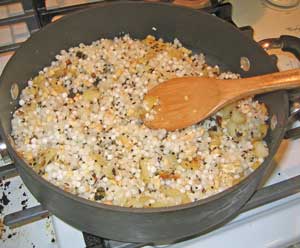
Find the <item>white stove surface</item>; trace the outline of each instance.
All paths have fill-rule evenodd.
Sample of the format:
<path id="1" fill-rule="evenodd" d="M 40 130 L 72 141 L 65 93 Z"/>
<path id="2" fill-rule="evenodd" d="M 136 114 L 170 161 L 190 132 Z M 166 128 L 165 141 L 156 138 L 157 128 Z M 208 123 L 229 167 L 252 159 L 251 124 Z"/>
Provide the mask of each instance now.
<path id="1" fill-rule="evenodd" d="M 265 247 L 272 248 L 293 246 L 295 248 L 300 246 L 294 245 L 300 241 L 300 193 L 247 212 L 239 216 L 223 227 L 207 234 L 184 242 L 167 246 L 171 248 L 222 247 L 228 247 L 232 248 L 239 247 L 251 248 L 256 247 Z M 232 0 L 233 8 L 233 20 L 239 26 L 251 25 L 255 32 L 254 36 L 256 40 L 288 34 L 300 37 L 300 7 L 289 10 L 282 10 L 266 7 L 261 0 L 244 1 Z M 47 247 L 52 248 L 61 247 L 84 248 L 85 244 L 81 232 L 53 216 L 52 217 L 18 228 L 6 231 L 1 238 L 6 241 L 0 241 L 0 247 Z M 299 154 L 300 140 L 284 140 L 274 160 L 274 170 L 266 179 L 265 186 L 282 181 L 300 174 L 300 158 Z M 25 191 L 28 207 L 36 205 L 36 201 L 30 194 L 23 184 L 22 191 L 18 189 L 22 182 L 20 177 L 12 178 L 9 188 L 11 202 L 4 208 L 3 214 L 21 210 L 22 206 L 21 202 L 24 198 L 23 193 Z M 0 42 L 8 44 L 14 39 L 27 39 L 28 31 L 23 24 L 6 29 L 0 28 Z M 291 54 L 274 51 L 279 57 L 279 68 L 283 70 L 300 67 L 300 63 Z M 0 17 L 4 15 L 18 13 L 20 12 L 20 6 L 12 5 L 5 10 L 0 7 Z M 8 53 L 0 56 L 0 73 L 11 55 Z M 64 1 L 52 0 L 54 6 Z M 14 34 L 14 38 L 7 37 Z M 65 1 L 68 4 L 73 1 Z M 8 238 L 9 234 L 13 236 Z"/>

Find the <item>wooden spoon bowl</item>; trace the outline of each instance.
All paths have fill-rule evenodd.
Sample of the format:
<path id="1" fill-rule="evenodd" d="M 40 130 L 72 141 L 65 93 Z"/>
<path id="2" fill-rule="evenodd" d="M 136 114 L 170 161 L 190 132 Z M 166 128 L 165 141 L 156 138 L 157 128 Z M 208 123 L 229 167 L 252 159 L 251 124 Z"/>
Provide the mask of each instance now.
<path id="1" fill-rule="evenodd" d="M 146 95 L 144 99 L 148 97 L 157 98 L 159 103 L 154 108 L 155 113 L 152 119 L 145 118 L 144 122 L 148 127 L 156 129 L 163 128 L 171 131 L 192 125 L 208 117 L 216 112 L 226 105 L 233 102 L 249 96 L 278 90 L 295 88 L 300 87 L 300 69 L 274 73 L 265 75 L 247 78 L 239 79 L 223 80 L 214 78 L 200 77 L 189 77 L 175 78 L 164 82 L 151 89 Z"/>

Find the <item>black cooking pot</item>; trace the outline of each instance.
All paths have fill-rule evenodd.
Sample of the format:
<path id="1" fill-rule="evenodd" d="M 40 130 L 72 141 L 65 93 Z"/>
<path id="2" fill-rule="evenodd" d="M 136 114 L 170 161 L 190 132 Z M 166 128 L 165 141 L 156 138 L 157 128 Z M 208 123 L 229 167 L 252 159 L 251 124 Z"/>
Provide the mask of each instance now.
<path id="1" fill-rule="evenodd" d="M 118 3 L 102 3 L 97 7 L 65 17 L 34 34 L 16 53 L 9 62 L 2 74 L 0 88 L 0 112 L 1 134 L 7 145 L 10 154 L 15 161 L 18 170 L 25 184 L 40 203 L 51 212 L 71 225 L 84 231 L 110 239 L 131 242 L 146 242 L 167 243 L 175 241 L 205 232 L 233 218 L 255 191 L 270 163 L 283 137 L 288 122 L 289 108 L 288 96 L 286 91 L 279 91 L 259 96 L 258 99 L 267 105 L 273 126 L 265 137 L 269 148 L 269 155 L 258 169 L 235 186 L 209 198 L 188 204 L 172 207 L 148 209 L 136 209 L 107 205 L 94 202 L 81 198 L 64 191 L 45 180 L 33 171 L 15 151 L 10 137 L 12 112 L 18 107 L 18 99 L 11 98 L 11 88 L 13 84 L 17 84 L 20 90 L 26 86 L 26 82 L 45 66 L 49 65 L 59 51 L 82 43 L 89 43 L 102 37 L 111 38 L 128 33 L 134 38 L 142 39 L 150 34 L 168 41 L 178 38 L 184 46 L 196 52 L 203 52 L 206 56 L 208 63 L 217 64 L 223 69 L 238 73 L 246 77 L 278 71 L 275 63 L 258 44 L 241 33 L 238 29 L 222 20 L 200 11 L 166 4 L 133 2 L 122 2 Z M 250 67 L 248 71 L 244 71 L 241 67 L 241 57 L 249 59 Z"/>

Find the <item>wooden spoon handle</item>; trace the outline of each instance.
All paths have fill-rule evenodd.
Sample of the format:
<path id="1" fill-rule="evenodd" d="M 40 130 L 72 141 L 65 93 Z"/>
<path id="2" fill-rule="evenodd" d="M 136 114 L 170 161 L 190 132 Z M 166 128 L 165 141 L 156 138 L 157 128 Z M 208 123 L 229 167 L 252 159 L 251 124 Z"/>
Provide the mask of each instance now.
<path id="1" fill-rule="evenodd" d="M 223 86 L 219 85 L 219 87 L 226 96 L 227 99 L 232 98 L 232 100 L 239 99 L 251 95 L 259 94 L 284 89 L 290 89 L 300 87 L 300 69 L 291 70 L 269 74 L 247 78 L 233 80 L 229 80 L 228 83 L 222 80 Z"/>

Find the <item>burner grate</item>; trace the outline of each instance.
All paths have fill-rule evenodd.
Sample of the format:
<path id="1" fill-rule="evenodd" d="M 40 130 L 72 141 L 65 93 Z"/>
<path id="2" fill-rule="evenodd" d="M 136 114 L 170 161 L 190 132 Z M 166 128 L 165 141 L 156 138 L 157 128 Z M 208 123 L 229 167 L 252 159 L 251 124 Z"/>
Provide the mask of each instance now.
<path id="1" fill-rule="evenodd" d="M 0 26 L 11 25 L 21 22 L 25 22 L 28 28 L 30 34 L 35 32 L 52 21 L 56 18 L 74 11 L 86 8 L 99 4 L 99 2 L 95 1 L 87 3 L 57 8 L 47 8 L 45 0 L 34 0 L 30 1 L 26 0 L 5 0 L 0 2 L 0 7 L 8 4 L 21 3 L 24 11 L 21 15 L 7 17 L 0 20 Z M 287 180 L 258 190 L 241 211 L 241 213 L 263 205 L 299 192 L 300 176 L 298 176 Z M 48 216 L 50 213 L 41 206 L 31 208 L 5 216 L 4 221 L 5 225 L 10 226 L 21 225 Z M 124 243 L 106 239 L 90 234 L 83 232 L 83 235 L 87 248 L 139 248 L 148 244 L 136 244 Z M 217 16 L 235 25 L 232 19 L 232 7 L 230 3 L 222 3 L 222 1 L 211 0 L 211 7 L 204 8 L 203 10 L 209 13 Z M 4 148 L 0 154 L 0 161 L 4 161 L 3 164 L 4 166 L 0 167 L 0 179 L 6 178 L 17 175 L 17 172 L 15 167 L 4 152 Z M 14 51 L 19 47 L 22 42 L 15 42 L 1 46 L 0 47 L 0 53 Z M 250 37 L 253 37 L 253 29 L 249 26 L 240 28 L 240 30 Z M 0 152 L 1 152 L 1 139 L 0 141 Z"/>
<path id="2" fill-rule="evenodd" d="M 6 0 L 0 2 L 0 7 L 9 5 L 14 4 L 21 4 L 22 9 L 21 14 L 10 16 L 0 19 L 0 27 L 7 26 L 11 29 L 11 25 L 21 23 L 25 23 L 27 28 L 29 32 L 29 35 L 37 31 L 44 26 L 50 23 L 60 17 L 69 13 L 87 8 L 101 4 L 101 1 L 90 1 L 73 5 L 54 8 L 49 7 L 46 0 Z M 215 15 L 233 24 L 232 18 L 231 20 L 232 7 L 230 3 L 220 3 L 224 1 L 210 0 L 210 7 L 203 8 L 203 10 Z M 10 52 L 15 51 L 23 43 L 14 41 L 9 44 L 0 45 L 0 53 Z M 161 0 L 164 2 L 173 2 L 168 0 L 167 1 Z M 114 0 L 107 0 L 112 1 Z"/>

